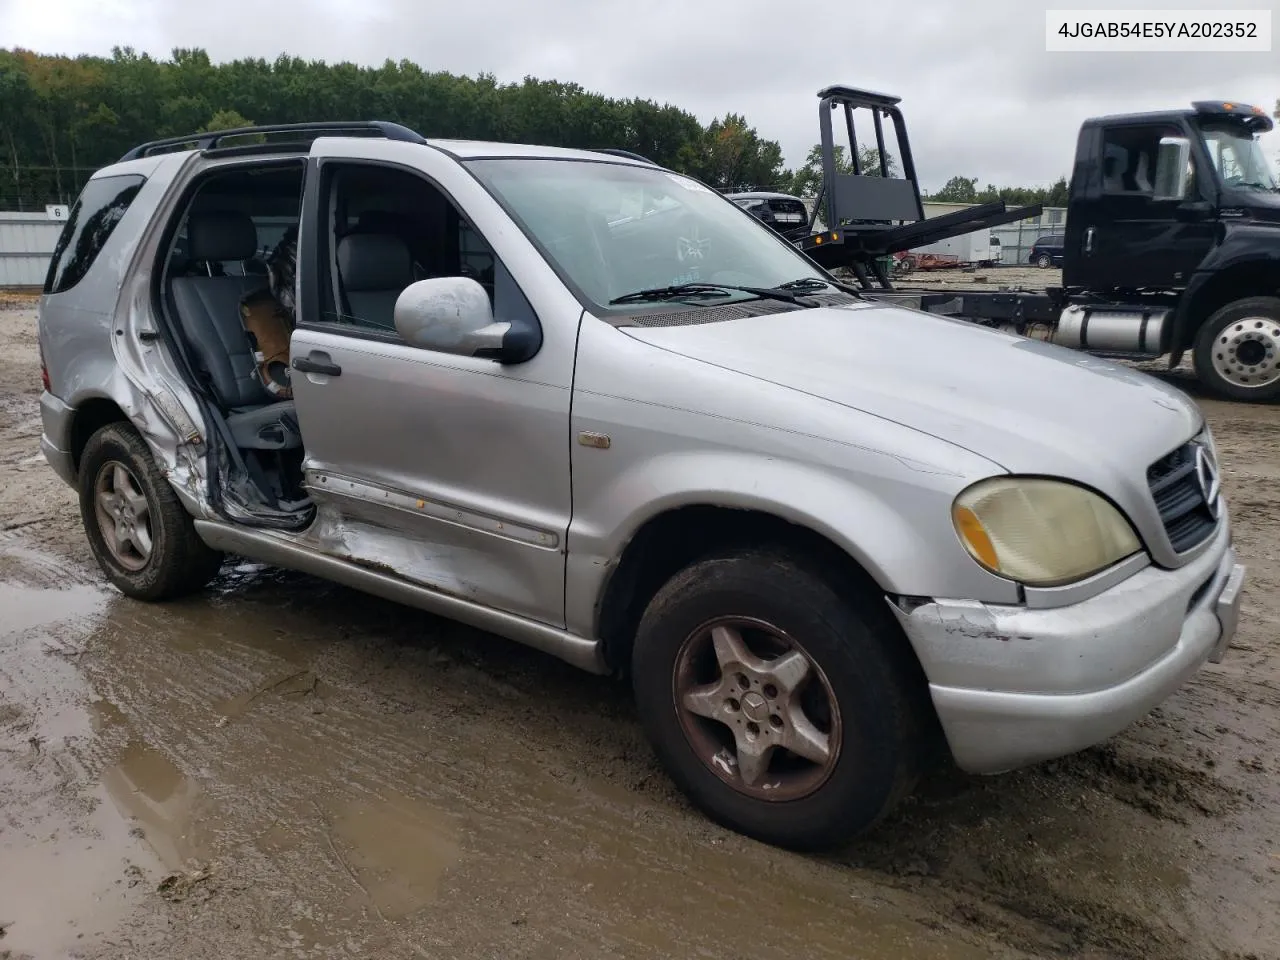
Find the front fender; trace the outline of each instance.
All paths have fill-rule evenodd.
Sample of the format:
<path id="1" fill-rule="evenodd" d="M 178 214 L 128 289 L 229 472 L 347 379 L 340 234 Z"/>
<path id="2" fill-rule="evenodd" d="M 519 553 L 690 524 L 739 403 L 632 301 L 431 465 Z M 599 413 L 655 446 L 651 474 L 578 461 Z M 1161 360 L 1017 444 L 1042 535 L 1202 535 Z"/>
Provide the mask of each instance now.
<path id="1" fill-rule="evenodd" d="M 594 634 L 597 605 L 612 572 L 632 538 L 652 518 L 685 506 L 710 506 L 759 511 L 802 526 L 828 539 L 855 559 L 887 593 L 977 599 L 1000 604 L 1018 601 L 1017 586 L 982 570 L 967 554 L 954 533 L 950 517 L 952 499 L 965 482 L 956 476 L 913 468 L 890 456 L 870 454 L 884 461 L 880 470 L 867 469 L 859 483 L 837 468 L 737 450 L 678 451 L 639 460 L 577 503 L 569 530 L 566 572 L 566 616 L 569 629 L 587 637 Z"/>
<path id="2" fill-rule="evenodd" d="M 1216 288 L 1228 273 L 1235 271 L 1261 272 L 1275 276 L 1275 288 L 1280 289 L 1280 229 L 1274 224 L 1250 222 L 1236 223 L 1228 222 L 1223 225 L 1224 232 L 1221 242 L 1212 248 L 1191 277 L 1174 313 L 1168 349 L 1178 354 L 1193 345 L 1200 324 L 1213 312 L 1205 306 L 1218 300 Z"/>

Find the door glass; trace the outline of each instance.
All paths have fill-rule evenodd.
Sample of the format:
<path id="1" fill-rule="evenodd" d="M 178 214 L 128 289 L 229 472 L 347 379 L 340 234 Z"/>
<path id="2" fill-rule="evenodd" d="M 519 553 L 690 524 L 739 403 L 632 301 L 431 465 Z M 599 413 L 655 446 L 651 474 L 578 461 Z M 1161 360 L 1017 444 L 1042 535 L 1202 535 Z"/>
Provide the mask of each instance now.
<path id="1" fill-rule="evenodd" d="M 1163 126 L 1127 126 L 1107 129 L 1103 139 L 1103 191 L 1108 194 L 1141 197 L 1153 197 L 1160 138 L 1177 132 Z"/>
<path id="2" fill-rule="evenodd" d="M 471 277 L 486 290 L 497 321 L 511 322 L 514 331 L 526 333 L 539 329 L 536 316 L 488 242 L 446 195 L 425 178 L 409 172 L 374 165 L 354 163 L 337 167 L 328 179 L 325 206 L 332 214 L 324 239 L 327 276 L 321 299 L 321 321 L 368 335 L 399 340 L 394 321 L 395 305 L 403 289 L 424 278 Z"/>

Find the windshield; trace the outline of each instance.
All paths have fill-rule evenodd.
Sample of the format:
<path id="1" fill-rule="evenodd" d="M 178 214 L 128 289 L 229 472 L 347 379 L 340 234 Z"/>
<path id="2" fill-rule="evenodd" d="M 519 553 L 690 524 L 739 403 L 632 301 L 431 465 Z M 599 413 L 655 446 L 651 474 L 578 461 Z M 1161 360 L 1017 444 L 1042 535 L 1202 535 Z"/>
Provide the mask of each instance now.
<path id="1" fill-rule="evenodd" d="M 694 180 L 656 168 L 601 162 L 520 158 L 470 161 L 469 167 L 521 223 L 567 281 L 598 309 L 607 310 L 611 300 L 641 291 L 692 283 L 771 288 L 806 278 L 824 280 L 819 271 L 773 231 L 723 197 Z M 738 290 L 699 304 L 728 302 L 755 297 L 752 292 Z"/>
<path id="2" fill-rule="evenodd" d="M 1276 190 L 1280 186 L 1259 142 L 1246 131 L 1234 126 L 1230 127 L 1202 126 L 1202 133 L 1212 161 L 1222 183 L 1229 186 L 1248 186 Z"/>

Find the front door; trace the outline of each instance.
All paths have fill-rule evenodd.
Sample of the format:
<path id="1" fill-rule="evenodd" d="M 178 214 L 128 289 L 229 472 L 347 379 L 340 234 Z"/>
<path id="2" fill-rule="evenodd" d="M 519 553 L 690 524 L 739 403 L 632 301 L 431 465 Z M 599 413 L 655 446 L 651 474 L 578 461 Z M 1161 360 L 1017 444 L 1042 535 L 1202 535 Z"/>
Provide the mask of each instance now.
<path id="1" fill-rule="evenodd" d="M 453 159 L 418 145 L 362 141 L 361 154 L 378 154 L 380 162 L 326 154 L 319 144 L 310 159 L 300 241 L 298 326 L 291 341 L 294 393 L 305 447 L 307 488 L 319 508 L 307 538 L 323 551 L 497 609 L 558 626 L 563 625 L 564 543 L 570 517 L 569 410 L 576 325 L 582 311 L 548 300 L 542 262 L 499 207 Z M 436 352 L 411 346 L 396 331 L 392 312 L 399 292 L 420 278 L 471 275 L 489 291 L 496 319 L 532 331 L 542 344 L 530 361 L 506 366 L 489 359 Z M 544 291 L 538 309 L 521 287 Z"/>
<path id="2" fill-rule="evenodd" d="M 1198 211 L 1200 180 L 1196 177 L 1186 201 L 1156 200 L 1153 191 L 1160 138 L 1185 134 L 1179 127 L 1167 124 L 1111 126 L 1102 130 L 1102 187 L 1094 202 L 1088 205 L 1080 242 L 1081 274 L 1071 280 L 1094 289 L 1183 287 L 1212 245 L 1214 225 L 1208 205 Z"/>

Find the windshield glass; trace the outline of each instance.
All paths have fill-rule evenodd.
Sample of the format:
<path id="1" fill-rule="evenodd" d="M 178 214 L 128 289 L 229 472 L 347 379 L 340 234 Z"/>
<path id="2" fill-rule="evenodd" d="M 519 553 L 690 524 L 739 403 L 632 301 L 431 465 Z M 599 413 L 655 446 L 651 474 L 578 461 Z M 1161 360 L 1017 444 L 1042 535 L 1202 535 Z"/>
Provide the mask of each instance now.
<path id="1" fill-rule="evenodd" d="M 655 168 L 604 162 L 520 158 L 470 161 L 469 167 L 523 225 L 566 280 L 597 308 L 608 309 L 611 300 L 638 291 L 689 283 L 716 283 L 765 288 L 821 275 L 798 251 L 766 226 L 728 200 L 694 180 Z M 728 291 L 721 298 L 697 301 L 701 305 L 753 298 L 748 291 Z"/>
<path id="2" fill-rule="evenodd" d="M 1209 153 L 1222 183 L 1231 186 L 1249 185 L 1274 190 L 1278 188 L 1277 179 L 1265 155 L 1260 142 L 1239 127 L 1224 127 L 1202 126 L 1202 131 Z"/>

